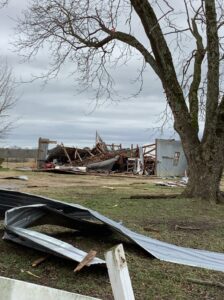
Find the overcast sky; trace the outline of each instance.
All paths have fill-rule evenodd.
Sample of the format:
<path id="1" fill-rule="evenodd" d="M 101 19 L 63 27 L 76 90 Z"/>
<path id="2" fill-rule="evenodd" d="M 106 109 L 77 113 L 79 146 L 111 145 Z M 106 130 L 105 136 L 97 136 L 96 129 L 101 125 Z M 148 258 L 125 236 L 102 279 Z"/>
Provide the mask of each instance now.
<path id="1" fill-rule="evenodd" d="M 6 146 L 35 147 L 37 144 L 38 137 L 43 137 L 48 138 L 62 142 L 66 145 L 83 146 L 92 146 L 94 142 L 96 129 L 106 142 L 111 143 L 121 143 L 126 146 L 130 146 L 131 143 L 145 144 L 151 142 L 156 138 L 178 138 L 174 134 L 173 130 L 168 130 L 163 134 L 157 129 L 161 124 L 158 120 L 161 112 L 165 109 L 165 97 L 160 82 L 149 68 L 145 73 L 143 91 L 138 97 L 126 99 L 138 88 L 134 86 L 132 81 L 137 75 L 137 71 L 140 66 L 138 60 L 133 59 L 129 64 L 119 69 L 112 71 L 119 85 L 120 96 L 117 102 L 107 102 L 95 108 L 96 103 L 91 92 L 79 93 L 77 87 L 74 77 L 69 76 L 70 72 L 75 70 L 73 65 L 66 65 L 57 79 L 51 81 L 44 87 L 41 81 L 19 84 L 17 88 L 16 93 L 19 97 L 17 104 L 10 112 L 11 118 L 16 121 L 14 127 L 6 139 L 1 140 L 1 146 Z M 13 69 L 18 82 L 21 78 L 27 81 L 32 78 L 32 74 L 39 74 L 45 71 L 48 63 L 47 48 L 35 59 L 31 62 L 22 63 L 9 41 L 13 41 L 15 23 L 12 19 L 21 13 L 21 9 L 26 7 L 27 0 L 11 0 L 8 6 L 0 11 L 0 48 L 2 59 L 7 59 L 8 63 Z"/>

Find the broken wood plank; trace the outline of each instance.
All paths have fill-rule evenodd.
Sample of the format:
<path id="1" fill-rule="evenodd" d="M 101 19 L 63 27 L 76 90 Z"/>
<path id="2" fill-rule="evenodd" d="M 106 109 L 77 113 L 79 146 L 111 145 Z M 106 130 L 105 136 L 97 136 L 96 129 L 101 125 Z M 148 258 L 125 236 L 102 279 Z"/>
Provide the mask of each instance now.
<path id="1" fill-rule="evenodd" d="M 189 226 L 185 226 L 175 225 L 175 230 L 181 229 L 182 230 L 201 230 L 201 228 L 193 227 Z"/>
<path id="2" fill-rule="evenodd" d="M 90 150 L 86 149 L 86 150 L 90 155 L 90 156 L 94 157 L 95 155 L 93 153 L 92 154 Z"/>
<path id="3" fill-rule="evenodd" d="M 187 278 L 187 281 L 197 284 L 211 286 L 218 287 L 224 289 L 224 284 L 220 282 L 206 281 L 197 279 Z"/>
<path id="4" fill-rule="evenodd" d="M 92 250 L 90 250 L 90 251 L 84 258 L 77 266 L 74 270 L 74 272 L 77 272 L 81 270 L 84 266 L 88 266 L 90 262 L 94 259 L 97 253 L 96 251 Z"/>
<path id="5" fill-rule="evenodd" d="M 76 160 L 77 156 L 77 147 L 74 154 L 74 160 Z"/>
<path id="6" fill-rule="evenodd" d="M 81 162 L 83 161 L 78 151 L 78 149 L 76 149 L 76 153 L 78 157 Z"/>
<path id="7" fill-rule="evenodd" d="M 103 152 L 97 147 L 99 146 L 96 146 L 96 150 L 101 154 L 103 154 Z"/>
<path id="8" fill-rule="evenodd" d="M 181 195 L 179 194 L 157 194 L 153 195 L 143 194 L 142 195 L 138 194 L 139 195 L 132 195 L 128 198 L 131 199 L 171 199 L 176 198 Z"/>
<path id="9" fill-rule="evenodd" d="M 154 146 L 155 148 L 156 144 L 154 143 L 152 144 L 150 144 L 142 146 L 142 148 L 145 148 Z"/>
<path id="10" fill-rule="evenodd" d="M 129 274 L 129 273 L 122 243 L 118 245 L 105 253 L 105 257 L 108 270 L 108 272 L 111 284 L 114 297 L 115 300 L 133 300 L 135 299 Z"/>
<path id="11" fill-rule="evenodd" d="M 152 149 L 145 152 L 144 151 L 144 155 L 147 154 L 148 154 L 156 150 L 156 148 L 154 148 Z M 143 148 L 143 147 L 142 146 L 142 148 Z"/>
<path id="12" fill-rule="evenodd" d="M 68 159 L 69 162 L 72 167 L 72 162 L 70 156 L 69 156 L 67 151 L 66 148 L 65 148 L 63 143 L 61 143 L 61 146 L 64 151 L 65 154 Z"/>
<path id="13" fill-rule="evenodd" d="M 27 273 L 27 274 L 36 278 L 41 278 L 41 277 L 29 271 L 21 269 L 21 271 L 20 269 L 21 273 Z"/>
<path id="14" fill-rule="evenodd" d="M 40 258 L 36 260 L 32 263 L 32 267 L 37 267 L 38 266 L 49 258 L 50 255 L 46 255 L 46 256 Z"/>
<path id="15" fill-rule="evenodd" d="M 148 226 L 143 228 L 146 232 L 147 231 L 159 232 L 159 230 L 155 228 Z"/>

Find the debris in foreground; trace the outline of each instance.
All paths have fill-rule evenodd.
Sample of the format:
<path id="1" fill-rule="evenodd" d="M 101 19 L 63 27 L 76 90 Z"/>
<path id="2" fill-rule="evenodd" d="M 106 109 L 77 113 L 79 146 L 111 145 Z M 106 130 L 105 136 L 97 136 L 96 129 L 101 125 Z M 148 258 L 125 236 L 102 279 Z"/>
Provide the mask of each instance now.
<path id="1" fill-rule="evenodd" d="M 201 228 L 197 227 L 185 226 L 181 226 L 177 224 L 176 226 L 175 224 L 175 230 L 180 230 L 178 229 L 183 230 L 201 230 Z"/>
<path id="2" fill-rule="evenodd" d="M 122 244 L 117 245 L 119 246 L 114 247 L 105 253 L 105 257 L 109 276 L 112 287 L 113 294 L 114 296 L 114 300 L 135 300 L 134 294 L 131 281 L 130 278 L 126 259 L 124 251 L 123 246 Z"/>
<path id="3" fill-rule="evenodd" d="M 69 292 L 57 289 L 26 282 L 18 280 L 2 277 L 0 277 L 0 281 L 1 299 L 8 300 L 31 300 L 29 299 L 36 300 L 62 300 L 60 299 L 67 300 L 100 300 L 100 299 Z"/>
<path id="4" fill-rule="evenodd" d="M 33 262 L 32 265 L 32 267 L 37 267 L 38 266 L 47 260 L 50 256 L 51 255 L 47 255 L 43 257 L 41 257 Z"/>
<path id="5" fill-rule="evenodd" d="M 131 195 L 128 199 L 172 199 L 176 198 L 181 195 L 179 194 L 139 194 L 135 195 Z"/>
<path id="6" fill-rule="evenodd" d="M 182 247 L 157 240 L 132 231 L 121 224 L 114 221 L 102 215 L 97 212 L 79 205 L 66 203 L 35 195 L 14 191 L 0 190 L 0 215 L 3 219 L 5 213 L 5 230 L 4 239 L 12 241 L 25 246 L 62 257 L 70 259 L 77 262 L 81 262 L 85 257 L 87 253 L 74 247 L 69 244 L 47 235 L 28 229 L 30 227 L 46 224 L 58 225 L 75 229 L 81 233 L 98 234 L 102 240 L 103 235 L 113 232 L 118 233 L 143 249 L 155 258 L 169 262 L 198 267 L 224 272 L 224 254 L 215 252 Z M 95 257 L 89 265 L 106 263 L 102 259 Z"/>
<path id="7" fill-rule="evenodd" d="M 211 286 L 220 288 L 224 289 L 224 284 L 220 282 L 208 281 L 201 280 L 199 279 L 187 278 L 187 281 L 197 284 Z"/>
<path id="8" fill-rule="evenodd" d="M 90 250 L 90 251 L 78 265 L 74 270 L 74 272 L 78 272 L 79 271 L 85 266 L 89 266 L 90 262 L 94 259 L 97 253 L 96 251 L 92 250 Z"/>
<path id="9" fill-rule="evenodd" d="M 28 181 L 28 177 L 24 175 L 20 175 L 22 176 L 9 176 L 0 178 L 1 179 L 17 180 Z"/>
<path id="10" fill-rule="evenodd" d="M 21 269 L 21 273 L 25 273 L 33 277 L 37 278 L 41 278 L 41 277 L 27 270 L 25 270 Z"/>

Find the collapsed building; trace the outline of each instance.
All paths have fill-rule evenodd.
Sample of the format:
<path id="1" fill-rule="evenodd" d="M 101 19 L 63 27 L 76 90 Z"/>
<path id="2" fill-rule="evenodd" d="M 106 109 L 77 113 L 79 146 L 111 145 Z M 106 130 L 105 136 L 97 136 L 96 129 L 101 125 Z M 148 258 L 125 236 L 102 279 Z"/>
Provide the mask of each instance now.
<path id="1" fill-rule="evenodd" d="M 161 177 L 172 176 L 183 176 L 187 166 L 187 162 L 180 141 L 156 139 L 155 143 L 142 146 L 133 147 L 133 143 L 130 148 L 123 148 L 121 144 L 106 144 L 97 132 L 95 145 L 91 148 L 87 147 L 83 148 L 73 147 L 67 147 L 62 143 L 57 145 L 49 151 L 48 149 L 48 145 L 57 142 L 39 138 L 39 143 L 37 159 L 37 167 L 39 170 L 52 171 L 60 173 L 84 173 L 88 172 L 113 173 L 120 173 L 146 175 L 156 175 Z"/>

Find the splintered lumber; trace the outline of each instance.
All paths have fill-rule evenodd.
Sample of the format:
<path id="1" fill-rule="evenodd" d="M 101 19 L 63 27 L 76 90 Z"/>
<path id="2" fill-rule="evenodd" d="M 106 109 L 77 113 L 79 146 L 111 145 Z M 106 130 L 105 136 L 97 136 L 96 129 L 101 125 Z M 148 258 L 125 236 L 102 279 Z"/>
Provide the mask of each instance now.
<path id="1" fill-rule="evenodd" d="M 92 250 L 90 250 L 90 251 L 84 258 L 77 266 L 74 270 L 74 272 L 77 272 L 81 270 L 84 266 L 88 266 L 90 262 L 94 259 L 97 253 L 96 251 Z"/>
<path id="2" fill-rule="evenodd" d="M 76 149 L 76 153 L 80 161 L 82 162 L 82 159 L 78 151 L 78 149 Z"/>
<path id="3" fill-rule="evenodd" d="M 90 156 L 94 157 L 95 155 L 91 153 L 91 151 L 87 149 L 86 150 L 90 155 Z"/>
<path id="4" fill-rule="evenodd" d="M 142 146 L 142 148 L 153 147 L 151 146 L 156 146 L 156 144 L 154 143 L 152 144 L 150 144 Z"/>
<path id="5" fill-rule="evenodd" d="M 36 278 L 41 278 L 41 277 L 29 271 L 25 271 L 27 274 L 32 276 Z"/>
<path id="6" fill-rule="evenodd" d="M 32 267 L 37 267 L 38 266 L 49 258 L 50 255 L 46 255 L 46 256 L 40 258 L 36 260 L 32 263 Z"/>
<path id="7" fill-rule="evenodd" d="M 77 155 L 77 147 L 74 154 L 74 158 L 76 161 Z"/>
<path id="8" fill-rule="evenodd" d="M 100 149 L 99 148 L 97 144 L 96 149 L 100 154 L 103 154 L 103 151 Z"/>
<path id="9" fill-rule="evenodd" d="M 197 284 L 211 286 L 218 287 L 224 289 L 224 284 L 220 282 L 206 281 L 197 279 L 187 278 L 187 281 Z"/>
<path id="10" fill-rule="evenodd" d="M 155 228 L 148 226 L 143 228 L 146 232 L 147 231 L 159 232 L 159 230 Z"/>
<path id="11" fill-rule="evenodd" d="M 36 278 L 41 278 L 41 277 L 29 271 L 21 269 L 22 274 L 23 273 L 27 273 L 27 274 Z"/>
<path id="12" fill-rule="evenodd" d="M 179 194 L 156 194 L 152 195 L 142 194 L 143 195 L 137 194 L 139 195 L 132 195 L 128 198 L 131 199 L 164 199 L 162 198 L 169 199 L 176 198 L 181 195 Z"/>
<path id="13" fill-rule="evenodd" d="M 200 228 L 188 226 L 185 226 L 175 225 L 175 230 L 181 229 L 182 230 L 200 230 Z"/>
<path id="14" fill-rule="evenodd" d="M 67 157 L 70 164 L 72 167 L 72 162 L 70 156 L 69 156 L 67 151 L 63 144 L 64 143 L 61 143 L 61 147 L 62 147 L 66 156 Z"/>
<path id="15" fill-rule="evenodd" d="M 144 155 L 147 154 L 148 154 L 156 150 L 156 148 L 154 148 L 152 149 L 145 152 L 144 151 Z"/>
<path id="16" fill-rule="evenodd" d="M 124 251 L 122 243 L 107 252 L 105 253 L 105 257 L 108 270 L 108 272 L 111 284 L 114 297 L 115 300 L 133 300 L 135 299 L 133 291 L 126 260 Z"/>

